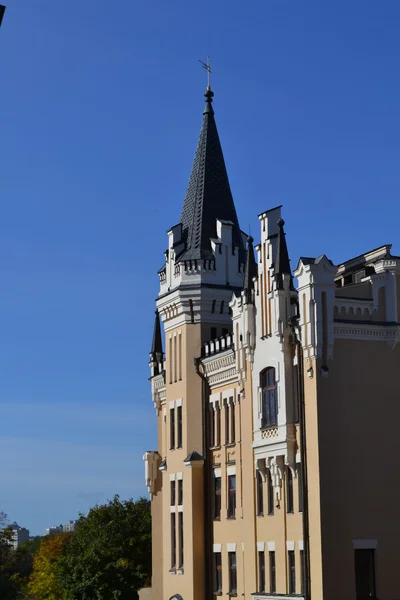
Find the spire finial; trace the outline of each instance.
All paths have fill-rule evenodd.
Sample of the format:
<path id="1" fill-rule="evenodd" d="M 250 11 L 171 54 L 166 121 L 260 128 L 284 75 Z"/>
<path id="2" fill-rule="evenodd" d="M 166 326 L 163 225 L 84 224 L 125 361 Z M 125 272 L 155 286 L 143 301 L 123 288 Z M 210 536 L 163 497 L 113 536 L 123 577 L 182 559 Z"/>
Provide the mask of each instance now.
<path id="1" fill-rule="evenodd" d="M 202 65 L 203 68 L 207 71 L 208 77 L 207 92 L 211 91 L 210 82 L 210 74 L 212 73 L 210 63 L 210 59 L 211 58 L 207 57 L 207 63 L 202 62 L 204 61 L 199 60 L 199 61 Z"/>

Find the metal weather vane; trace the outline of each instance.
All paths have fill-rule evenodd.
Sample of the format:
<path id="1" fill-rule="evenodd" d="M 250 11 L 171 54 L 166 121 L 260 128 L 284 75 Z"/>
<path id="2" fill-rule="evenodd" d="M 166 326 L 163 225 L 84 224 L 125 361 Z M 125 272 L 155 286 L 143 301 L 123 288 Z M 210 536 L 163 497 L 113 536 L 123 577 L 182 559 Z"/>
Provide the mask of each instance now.
<path id="1" fill-rule="evenodd" d="M 210 88 L 210 74 L 212 73 L 210 63 L 210 59 L 211 58 L 207 57 L 207 63 L 202 62 L 204 61 L 199 60 L 200 64 L 201 63 L 203 68 L 207 71 L 208 77 L 208 84 L 207 86 L 209 90 Z"/>

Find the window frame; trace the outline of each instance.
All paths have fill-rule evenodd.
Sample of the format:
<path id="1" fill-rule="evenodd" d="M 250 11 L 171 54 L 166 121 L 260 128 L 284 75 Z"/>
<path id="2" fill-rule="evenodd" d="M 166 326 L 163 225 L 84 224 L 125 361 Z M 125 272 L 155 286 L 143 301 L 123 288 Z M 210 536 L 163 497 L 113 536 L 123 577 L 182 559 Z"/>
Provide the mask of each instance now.
<path id="1" fill-rule="evenodd" d="M 175 511 L 170 513 L 171 535 L 171 570 L 175 570 L 176 568 L 176 515 Z"/>
<path id="2" fill-rule="evenodd" d="M 289 594 L 296 594 L 296 571 L 295 550 L 288 550 L 288 588 Z"/>
<path id="3" fill-rule="evenodd" d="M 213 520 L 221 520 L 222 496 L 222 480 L 221 476 L 214 476 L 213 489 L 214 492 L 213 497 Z M 219 489 L 217 489 L 217 480 L 219 483 Z"/>
<path id="4" fill-rule="evenodd" d="M 265 552 L 263 549 L 262 551 L 258 551 L 258 592 L 263 594 L 266 590 L 265 563 Z"/>
<path id="5" fill-rule="evenodd" d="M 274 367 L 268 367 L 260 373 L 260 383 L 262 399 L 262 428 L 277 427 L 278 423 L 278 386 L 276 378 L 276 371 Z"/>
<path id="6" fill-rule="evenodd" d="M 182 570 L 184 563 L 184 540 L 183 517 L 183 512 L 179 511 L 181 512 L 178 512 L 178 541 L 179 545 L 178 554 L 178 568 Z"/>
<path id="7" fill-rule="evenodd" d="M 214 594 L 222 594 L 222 552 L 215 552 L 214 555 Z"/>
<path id="8" fill-rule="evenodd" d="M 270 593 L 276 593 L 276 561 L 275 550 L 270 550 L 269 553 L 269 589 Z"/>
<path id="9" fill-rule="evenodd" d="M 228 559 L 229 581 L 229 594 L 232 595 L 237 594 L 237 560 L 236 551 L 234 552 L 228 552 Z"/>
<path id="10" fill-rule="evenodd" d="M 178 479 L 178 487 L 177 502 L 178 506 L 182 506 L 183 504 L 183 479 Z"/>
<path id="11" fill-rule="evenodd" d="M 256 473 L 256 492 L 257 512 L 257 516 L 264 516 L 264 498 L 263 479 L 261 474 L 259 470 L 257 468 Z"/>
<path id="12" fill-rule="evenodd" d="M 287 514 L 294 514 L 294 506 L 293 483 L 293 475 L 290 467 L 286 467 L 286 508 Z"/>
<path id="13" fill-rule="evenodd" d="M 271 473 L 272 472 L 268 471 L 268 477 L 267 475 L 268 480 L 267 487 L 268 509 L 268 515 L 273 517 L 274 513 L 274 503 L 275 499 L 274 494 L 274 487 Z"/>
<path id="14" fill-rule="evenodd" d="M 235 441 L 236 428 L 235 419 L 235 405 L 232 397 L 229 398 L 230 412 L 230 439 L 229 443 L 234 445 Z"/>
<path id="15" fill-rule="evenodd" d="M 228 475 L 228 504 L 227 519 L 236 519 L 236 474 L 231 474 L 233 475 Z M 234 487 L 230 485 L 234 480 Z"/>
<path id="16" fill-rule="evenodd" d="M 175 448 L 175 408 L 170 408 L 170 450 L 174 450 Z"/>
<path id="17" fill-rule="evenodd" d="M 182 436 L 183 430 L 182 431 L 183 423 L 182 404 L 181 406 L 177 406 L 177 413 L 176 417 L 177 423 L 177 448 L 182 448 L 183 434 Z"/>
<path id="18" fill-rule="evenodd" d="M 175 507 L 176 503 L 176 483 L 175 479 L 170 481 L 170 506 Z"/>

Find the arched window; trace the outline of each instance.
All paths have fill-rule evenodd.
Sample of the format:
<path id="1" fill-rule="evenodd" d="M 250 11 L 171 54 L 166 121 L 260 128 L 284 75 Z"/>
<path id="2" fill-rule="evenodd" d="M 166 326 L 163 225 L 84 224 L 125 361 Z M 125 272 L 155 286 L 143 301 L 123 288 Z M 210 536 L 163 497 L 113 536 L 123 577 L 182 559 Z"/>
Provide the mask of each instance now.
<path id="1" fill-rule="evenodd" d="M 291 470 L 288 466 L 286 469 L 286 481 L 287 503 L 287 512 L 289 513 L 293 513 L 294 511 L 293 496 L 293 478 Z"/>
<path id="2" fill-rule="evenodd" d="M 278 408 L 277 395 L 277 385 L 275 377 L 275 368 L 269 367 L 261 373 L 262 403 L 262 427 L 271 427 L 277 425 Z"/>
<path id="3" fill-rule="evenodd" d="M 257 470 L 256 473 L 257 498 L 257 516 L 263 516 L 264 512 L 263 505 L 263 480 L 261 474 L 259 470 Z"/>
<path id="4" fill-rule="evenodd" d="M 273 515 L 274 513 L 274 490 L 272 476 L 270 471 L 268 474 L 267 480 L 268 484 L 268 515 Z"/>

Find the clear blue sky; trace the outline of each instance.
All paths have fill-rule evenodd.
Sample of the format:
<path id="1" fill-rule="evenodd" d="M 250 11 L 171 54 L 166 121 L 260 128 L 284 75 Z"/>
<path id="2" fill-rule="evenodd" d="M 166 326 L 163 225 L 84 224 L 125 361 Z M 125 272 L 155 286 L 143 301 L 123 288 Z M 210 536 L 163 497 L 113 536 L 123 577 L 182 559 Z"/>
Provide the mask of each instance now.
<path id="1" fill-rule="evenodd" d="M 381 244 L 394 242 L 393 252 L 400 253 L 399 235 L 400 151 L 400 1 L 337 0 L 333 2 L 285 0 L 194 2 L 183 0 L 81 0 L 73 4 L 52 0 L 9 0 L 0 36 L 0 183 L 1 199 L 0 240 L 0 441 L 1 473 L 0 508 L 34 533 L 42 533 L 45 527 L 70 519 L 118 493 L 124 498 L 145 493 L 142 453 L 155 447 L 155 415 L 150 396 L 148 360 L 158 282 L 157 271 L 163 260 L 167 228 L 178 221 L 201 123 L 206 78 L 197 61 L 211 55 L 216 117 L 241 226 L 258 238 L 258 213 L 282 203 L 293 267 L 299 256 L 325 253 L 336 263 Z"/>

